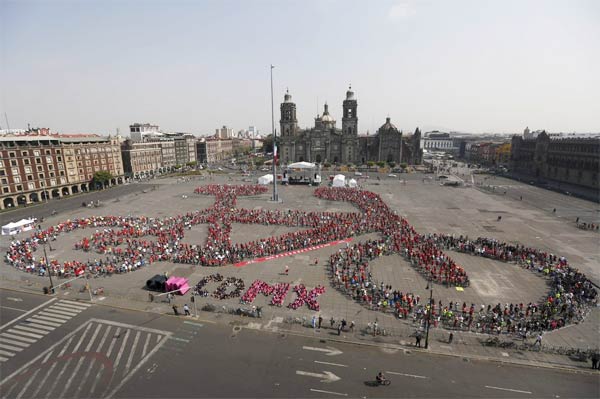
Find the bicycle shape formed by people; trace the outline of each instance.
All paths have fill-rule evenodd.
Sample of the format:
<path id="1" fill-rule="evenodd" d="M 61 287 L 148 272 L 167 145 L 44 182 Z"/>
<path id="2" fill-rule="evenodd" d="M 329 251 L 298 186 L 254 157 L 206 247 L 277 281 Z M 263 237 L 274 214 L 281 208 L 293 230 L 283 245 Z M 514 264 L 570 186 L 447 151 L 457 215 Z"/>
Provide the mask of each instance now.
<path id="1" fill-rule="evenodd" d="M 35 233 L 27 239 L 13 241 L 7 252 L 7 261 L 15 267 L 34 273 L 50 273 L 61 276 L 88 271 L 111 274 L 131 271 L 158 261 L 167 261 L 205 266 L 221 266 L 251 259 L 304 249 L 369 233 L 380 233 L 381 239 L 374 241 L 360 242 L 331 257 L 329 264 L 333 284 L 339 283 L 338 266 L 361 265 L 360 280 L 365 282 L 370 258 L 398 254 L 405 256 L 413 267 L 432 283 L 461 287 L 470 285 L 466 271 L 444 252 L 445 248 L 488 257 L 502 261 L 516 261 L 534 270 L 540 270 L 551 279 L 551 288 L 544 303 L 536 305 L 536 310 L 562 320 L 560 327 L 578 315 L 581 307 L 596 303 L 597 292 L 583 274 L 568 265 L 567 260 L 534 248 L 504 243 L 488 238 L 469 239 L 462 236 L 419 234 L 406 220 L 390 209 L 378 194 L 360 189 L 320 187 L 313 192 L 317 198 L 333 201 L 345 201 L 354 204 L 361 212 L 309 212 L 297 210 L 252 210 L 236 207 L 238 197 L 265 194 L 268 188 L 257 185 L 204 185 L 193 190 L 198 195 L 211 195 L 215 197 L 215 203 L 209 208 L 171 217 L 153 218 L 142 216 L 95 216 L 67 221 Z M 87 227 L 96 229 L 92 235 L 77 242 L 74 248 L 108 255 L 106 263 L 101 260 L 91 264 L 77 261 L 51 262 L 36 260 L 34 252 L 42 242 L 63 233 Z M 233 223 L 302 227 L 306 229 L 268 238 L 262 238 L 244 243 L 232 243 L 230 236 Z M 208 225 L 208 236 L 204 245 L 184 244 L 185 231 L 201 224 Z M 431 304 L 431 313 L 435 316 L 435 305 Z"/>

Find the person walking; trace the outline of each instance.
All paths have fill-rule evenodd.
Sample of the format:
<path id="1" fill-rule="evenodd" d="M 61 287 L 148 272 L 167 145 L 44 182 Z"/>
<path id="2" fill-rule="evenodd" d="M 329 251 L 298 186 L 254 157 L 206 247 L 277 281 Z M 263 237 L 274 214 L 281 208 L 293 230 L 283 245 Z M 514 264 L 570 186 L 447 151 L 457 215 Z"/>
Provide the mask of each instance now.
<path id="1" fill-rule="evenodd" d="M 351 332 L 353 332 L 355 324 L 355 322 L 353 321 L 351 321 L 349 328 Z"/>
<path id="2" fill-rule="evenodd" d="M 321 327 L 323 319 L 321 315 L 319 315 L 318 320 L 318 329 L 321 329 Z"/>
<path id="3" fill-rule="evenodd" d="M 600 353 L 597 351 L 596 351 L 591 355 L 592 369 L 599 369 L 599 365 L 598 364 L 600 360 Z"/>
<path id="4" fill-rule="evenodd" d="M 330 322 L 330 326 L 332 329 L 335 323 L 335 321 L 333 317 L 331 317 Z"/>
<path id="5" fill-rule="evenodd" d="M 415 346 L 420 348 L 421 346 L 421 334 L 418 330 L 415 336 L 416 340 Z"/>
<path id="6" fill-rule="evenodd" d="M 311 322 L 312 328 L 315 329 L 316 327 L 317 319 L 315 315 L 313 315 Z"/>
<path id="7" fill-rule="evenodd" d="M 289 267 L 287 264 L 285 267 L 285 275 L 289 275 Z"/>
<path id="8" fill-rule="evenodd" d="M 172 307 L 173 311 L 175 316 L 179 316 L 178 307 L 175 303 Z"/>
<path id="9" fill-rule="evenodd" d="M 184 304 L 184 308 L 183 306 L 185 316 L 189 316 L 191 315 L 189 307 L 187 304 Z"/>

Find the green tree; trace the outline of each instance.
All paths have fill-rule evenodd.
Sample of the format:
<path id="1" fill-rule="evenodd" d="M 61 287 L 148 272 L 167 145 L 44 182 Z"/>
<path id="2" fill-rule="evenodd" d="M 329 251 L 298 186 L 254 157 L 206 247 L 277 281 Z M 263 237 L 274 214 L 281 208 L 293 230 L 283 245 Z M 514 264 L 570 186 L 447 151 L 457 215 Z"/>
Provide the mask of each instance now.
<path id="1" fill-rule="evenodd" d="M 378 164 L 377 165 L 380 167 L 384 167 L 386 163 L 384 161 L 380 161 L 376 163 Z"/>
<path id="2" fill-rule="evenodd" d="M 101 186 L 103 189 L 107 183 L 114 177 L 109 171 L 98 171 L 96 172 L 95 172 L 92 179 L 93 185 L 95 187 Z"/>
<path id="3" fill-rule="evenodd" d="M 373 167 L 375 164 L 376 163 L 372 161 L 368 161 L 367 164 L 369 168 Z"/>
<path id="4" fill-rule="evenodd" d="M 265 153 L 269 153 L 273 152 L 273 137 L 274 136 L 270 135 L 263 139 L 263 152 Z"/>
<path id="5" fill-rule="evenodd" d="M 186 166 L 191 167 L 195 167 L 197 165 L 197 161 L 189 161 L 191 162 L 187 162 L 186 165 Z"/>
<path id="6" fill-rule="evenodd" d="M 406 163 L 401 163 L 400 166 L 402 169 L 406 170 L 408 166 L 408 164 Z"/>
<path id="7" fill-rule="evenodd" d="M 389 164 L 388 165 L 392 168 L 394 168 L 396 165 L 396 163 L 392 161 L 387 163 Z"/>

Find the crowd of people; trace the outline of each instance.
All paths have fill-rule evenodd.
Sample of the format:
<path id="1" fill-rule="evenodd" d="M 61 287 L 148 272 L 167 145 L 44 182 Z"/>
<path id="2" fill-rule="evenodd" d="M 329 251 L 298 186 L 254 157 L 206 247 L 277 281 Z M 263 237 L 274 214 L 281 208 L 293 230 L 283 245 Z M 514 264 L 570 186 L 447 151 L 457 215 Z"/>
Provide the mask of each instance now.
<path id="1" fill-rule="evenodd" d="M 272 285 L 260 280 L 255 280 L 249 288 L 244 294 L 241 299 L 241 303 L 246 304 L 252 303 L 259 294 L 267 296 L 273 295 L 271 300 L 271 304 L 277 306 L 282 306 L 284 300 L 290 288 L 290 283 L 277 283 Z"/>
<path id="2" fill-rule="evenodd" d="M 318 198 L 331 201 L 346 201 L 356 206 L 361 212 L 308 212 L 297 210 L 253 210 L 236 208 L 238 196 L 260 195 L 268 191 L 264 185 L 205 185 L 193 190 L 198 195 L 215 196 L 215 203 L 209 208 L 165 218 L 153 218 L 142 216 L 99 216 L 70 220 L 44 230 L 39 229 L 30 237 L 12 242 L 6 254 L 7 262 L 20 269 L 41 275 L 70 276 L 87 272 L 112 274 L 132 271 L 158 261 L 166 261 L 204 266 L 218 266 L 313 246 L 368 233 L 380 233 L 381 239 L 362 242 L 331 255 L 329 266 L 334 285 L 371 307 L 393 311 L 402 318 L 410 314 L 431 316 L 435 322 L 475 328 L 482 325 L 505 328 L 555 328 L 582 317 L 586 306 L 597 302 L 597 292 L 583 274 L 569 266 L 565 258 L 526 246 L 501 242 L 488 238 L 472 238 L 439 234 L 420 234 L 403 218 L 390 209 L 378 194 L 360 189 L 319 187 L 313 194 Z M 470 281 L 465 270 L 446 254 L 447 249 L 507 262 L 515 262 L 548 278 L 551 283 L 551 289 L 544 301 L 537 305 L 489 306 L 488 311 L 474 311 L 474 305 L 461 309 L 432 304 L 421 305 L 418 295 L 401 292 L 386 284 L 375 284 L 369 269 L 369 261 L 377 257 L 396 253 L 403 255 L 418 272 L 431 283 L 462 287 L 467 287 Z M 76 242 L 75 249 L 101 255 L 92 261 L 48 261 L 38 254 L 40 245 L 55 240 L 59 235 L 83 228 L 93 230 L 91 234 Z M 230 236 L 234 223 L 302 227 L 306 229 L 242 243 L 232 243 Z M 265 283 L 254 282 L 241 300 L 251 302 L 258 293 L 277 292 L 273 304 L 280 305 L 290 285 L 274 288 Z M 311 309 L 319 307 L 315 299 L 324 287 L 307 292 L 303 286 L 296 286 L 298 298 L 288 306 L 295 309 L 306 302 Z M 183 242 L 185 232 L 200 224 L 208 224 L 208 236 L 205 243 L 192 244 Z M 242 295 L 238 282 L 231 280 L 217 296 Z M 237 287 L 232 291 L 227 289 L 230 284 Z M 199 282 L 198 291 L 203 292 Z"/>

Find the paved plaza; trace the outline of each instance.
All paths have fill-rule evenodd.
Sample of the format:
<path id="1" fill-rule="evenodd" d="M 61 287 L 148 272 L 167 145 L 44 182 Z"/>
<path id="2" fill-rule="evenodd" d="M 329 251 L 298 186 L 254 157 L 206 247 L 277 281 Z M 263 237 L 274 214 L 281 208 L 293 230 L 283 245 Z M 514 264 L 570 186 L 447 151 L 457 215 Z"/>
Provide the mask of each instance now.
<path id="1" fill-rule="evenodd" d="M 571 265 L 581 270 L 597 286 L 600 281 L 598 232 L 579 230 L 575 224 L 573 211 L 590 218 L 596 216 L 599 205 L 509 180 L 496 182 L 498 186 L 511 186 L 509 195 L 476 186 L 455 188 L 441 186 L 428 175 L 413 173 L 396 178 L 372 176 L 360 181 L 361 188 L 379 194 L 391 209 L 407 219 L 418 233 L 440 233 L 495 238 L 500 241 L 523 244 L 566 257 Z M 242 266 L 205 267 L 167 262 L 157 262 L 130 273 L 92 279 L 90 285 L 104 288 L 104 295 L 93 299 L 105 304 L 161 313 L 169 312 L 171 306 L 158 297 L 151 303 L 144 285 L 152 275 L 165 273 L 188 278 L 192 286 L 205 277 L 215 273 L 243 279 L 246 289 L 256 280 L 274 283 L 305 284 L 308 289 L 321 285 L 327 289 L 318 297 L 320 312 L 311 311 L 305 306 L 293 311 L 285 306 L 294 300 L 296 294 L 290 289 L 282 307 L 268 306 L 270 298 L 259 294 L 251 305 L 263 306 L 263 318 L 255 327 L 295 328 L 306 333 L 317 333 L 308 328 L 285 323 L 291 318 L 310 320 L 317 313 L 327 321 L 331 318 L 356 322 L 357 331 L 344 333 L 346 338 L 365 340 L 364 328 L 375 321 L 386 331 L 390 338 L 376 337 L 376 341 L 407 344 L 416 327 L 410 320 L 398 320 L 392 315 L 367 309 L 331 286 L 326 267 L 329 256 L 340 248 L 368 239 L 379 238 L 377 233 L 352 237 L 350 242 Z M 107 215 L 127 215 L 163 218 L 212 207 L 215 197 L 193 194 L 195 187 L 207 184 L 249 184 L 239 175 L 216 175 L 187 179 L 169 178 L 153 180 L 143 188 L 104 202 L 101 208 L 77 207 L 68 212 L 46 217 L 42 228 L 70 219 Z M 432 296 L 443 303 L 456 302 L 477 305 L 540 302 L 548 292 L 546 279 L 517 265 L 446 250 L 447 254 L 466 270 L 471 284 L 463 290 L 436 284 Z M 238 196 L 236 207 L 255 210 L 293 210 L 331 212 L 361 212 L 351 203 L 318 199 L 313 194 L 315 188 L 306 186 L 279 186 L 281 203 L 270 202 L 271 192 L 246 197 Z M 422 303 L 429 297 L 428 282 L 401 256 L 397 254 L 378 258 L 369 262 L 375 282 L 420 296 Z M 547 345 L 593 348 L 598 346 L 599 312 L 595 307 L 584 322 L 544 334 Z M 93 227 L 60 235 L 49 253 L 50 259 L 88 261 L 102 256 L 92 250 L 86 253 L 74 250 L 74 243 L 93 233 Z M 232 227 L 231 242 L 242 243 L 305 229 L 301 227 L 271 226 L 235 223 Z M 3 288 L 38 290 L 49 284 L 47 278 L 23 273 L 3 263 L 1 275 Z M 225 317 L 200 310 L 207 303 L 219 306 L 239 306 L 239 298 L 220 300 L 210 297 L 197 298 L 196 306 L 201 317 Z M 185 231 L 184 243 L 203 245 L 208 235 L 207 225 L 198 224 Z M 449 332 L 434 328 L 432 347 L 454 353 L 467 352 L 474 347 L 449 347 L 443 343 Z M 88 294 L 79 292 L 84 281 L 75 281 L 71 289 L 57 291 L 60 297 L 87 299 Z M 475 333 L 458 333 L 457 343 L 475 342 Z M 188 295 L 174 299 L 181 309 L 184 303 L 192 304 Z M 2 236 L 1 249 L 4 254 L 10 239 Z M 211 292 L 219 284 L 211 282 L 206 288 Z"/>

